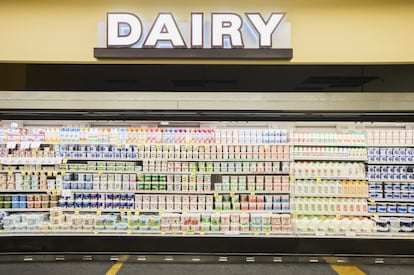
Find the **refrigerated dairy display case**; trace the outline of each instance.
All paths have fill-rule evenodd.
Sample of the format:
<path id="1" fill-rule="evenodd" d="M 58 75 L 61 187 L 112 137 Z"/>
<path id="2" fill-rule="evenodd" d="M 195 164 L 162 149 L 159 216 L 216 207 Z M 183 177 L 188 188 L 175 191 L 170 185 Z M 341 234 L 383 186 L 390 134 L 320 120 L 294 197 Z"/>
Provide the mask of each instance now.
<path id="1" fill-rule="evenodd" d="M 110 250 L 127 251 L 153 251 L 284 253 L 372 253 L 389 254 L 395 245 L 412 240 L 414 228 L 414 144 L 412 124 L 375 123 L 255 122 L 249 123 L 203 122 L 191 127 L 168 127 L 158 122 L 82 122 L 77 126 L 48 121 L 38 122 L 28 121 L 0 130 L 0 236 L 4 244 L 3 252 L 26 250 L 77 251 Z"/>

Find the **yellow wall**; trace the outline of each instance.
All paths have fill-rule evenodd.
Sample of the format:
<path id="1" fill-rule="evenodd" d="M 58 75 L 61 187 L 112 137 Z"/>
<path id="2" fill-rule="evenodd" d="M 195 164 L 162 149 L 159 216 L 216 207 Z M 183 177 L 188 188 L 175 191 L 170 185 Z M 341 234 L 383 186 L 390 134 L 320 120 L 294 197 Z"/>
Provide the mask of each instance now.
<path id="1" fill-rule="evenodd" d="M 292 23 L 292 46 L 294 50 L 294 57 L 291 63 L 414 63 L 414 0 L 256 0 L 252 1 L 242 0 L 223 1 L 219 0 L 198 1 L 176 0 L 73 0 L 69 1 L 53 0 L 0 0 L 0 62 L 73 62 L 90 63 L 102 62 L 93 58 L 93 49 L 97 44 L 97 23 L 104 20 L 107 11 L 129 11 L 151 20 L 161 11 L 171 11 L 182 20 L 188 19 L 190 11 L 202 11 L 207 13 L 215 11 L 232 11 L 240 13 L 255 11 L 263 12 L 278 11 L 287 12 L 287 19 Z M 226 61 L 188 61 L 172 60 L 167 63 L 222 63 Z M 165 61 L 148 60 L 146 61 L 124 61 L 136 63 L 166 63 Z M 251 61 L 227 61 L 233 63 L 251 63 Z M 257 61 L 254 63 L 275 63 L 275 61 Z"/>

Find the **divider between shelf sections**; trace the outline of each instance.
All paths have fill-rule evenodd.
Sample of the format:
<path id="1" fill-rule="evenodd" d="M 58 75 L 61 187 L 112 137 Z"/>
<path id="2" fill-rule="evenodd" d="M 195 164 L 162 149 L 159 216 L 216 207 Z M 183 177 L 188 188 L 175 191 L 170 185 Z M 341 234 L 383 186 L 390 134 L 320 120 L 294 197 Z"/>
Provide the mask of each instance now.
<path id="1" fill-rule="evenodd" d="M 308 176 L 292 176 L 296 179 L 301 180 L 307 180 L 305 179 L 312 180 L 349 180 L 367 180 L 367 178 L 365 177 L 357 177 L 359 176 L 353 177 L 347 177 L 329 176 L 320 176 L 322 177 L 314 176 L 316 177 Z"/>
<path id="2" fill-rule="evenodd" d="M 323 216 L 370 216 L 370 213 L 366 212 L 356 213 L 358 212 L 335 212 L 327 211 L 329 212 L 321 211 L 295 211 L 295 214 L 298 215 L 304 215 Z"/>
<path id="3" fill-rule="evenodd" d="M 47 212 L 55 210 L 55 211 L 72 212 L 97 212 L 110 213 L 108 212 L 117 213 L 147 213 L 170 214 L 192 214 L 215 213 L 222 213 L 226 214 L 237 213 L 260 214 L 290 214 L 293 212 L 290 210 L 177 210 L 143 209 L 119 209 L 97 208 L 61 208 L 0 208 L 0 211 L 11 212 Z"/>
<path id="4" fill-rule="evenodd" d="M 367 158 L 361 158 L 343 157 L 321 157 L 317 156 L 313 157 L 309 156 L 294 156 L 293 159 L 293 161 L 300 160 L 306 160 L 325 161 L 345 161 L 354 162 L 358 161 L 365 162 L 367 161 Z"/>
<path id="5" fill-rule="evenodd" d="M 302 143 L 298 142 L 294 142 L 290 145 L 295 146 L 306 146 L 325 147 L 366 147 L 366 143 L 337 143 L 319 142 L 304 142 Z"/>
<path id="6" fill-rule="evenodd" d="M 382 147 L 401 147 L 414 148 L 414 144 L 368 144 L 365 146 L 369 148 Z"/>
<path id="7" fill-rule="evenodd" d="M 394 199 L 378 198 L 369 198 L 367 199 L 373 203 L 378 202 L 392 202 L 397 203 L 399 202 L 406 203 L 404 202 L 409 203 L 411 202 L 414 203 L 414 199 Z"/>
<path id="8" fill-rule="evenodd" d="M 294 194 L 295 199 L 296 198 L 307 197 L 324 198 L 368 198 L 368 195 L 338 195 L 332 194 L 334 195 L 328 194 L 330 195 L 324 194 Z"/>
<path id="9" fill-rule="evenodd" d="M 175 162 L 289 162 L 293 160 L 291 158 L 287 159 L 281 159 L 275 158 L 277 159 L 269 158 L 271 159 L 266 158 L 260 159 L 244 159 L 240 158 L 224 159 L 207 159 L 185 158 L 91 158 L 74 158 L 70 157 L 66 160 L 73 161 L 125 161 L 123 162 L 132 161 L 137 162 L 148 161 L 152 161 Z"/>
<path id="10" fill-rule="evenodd" d="M 395 165 L 414 165 L 414 161 L 410 162 L 367 162 L 368 165 L 384 165 L 388 166 Z"/>
<path id="11" fill-rule="evenodd" d="M 292 143 L 233 143 L 216 143 L 218 142 L 210 143 L 195 143 L 191 142 L 187 143 L 188 142 L 182 143 L 174 143 L 140 142 L 131 143 L 125 142 L 117 142 L 119 143 L 111 142 L 82 142 L 78 141 L 68 142 L 56 142 L 36 141 L 34 142 L 0 142 L 0 145 L 15 145 L 15 146 L 23 143 L 27 143 L 37 145 L 37 144 L 44 145 L 95 145 L 99 146 L 103 145 L 114 146 L 170 146 L 254 146 L 258 145 L 271 146 L 288 146 L 294 144 Z"/>
<path id="12" fill-rule="evenodd" d="M 368 182 L 387 182 L 394 183 L 392 182 L 405 183 L 414 183 L 414 180 L 403 180 L 399 179 L 391 180 L 378 180 L 368 179 Z"/>
<path id="13" fill-rule="evenodd" d="M 372 216 L 377 217 L 375 216 L 382 217 L 410 217 L 414 218 L 414 213 L 387 213 L 369 212 L 370 216 Z"/>

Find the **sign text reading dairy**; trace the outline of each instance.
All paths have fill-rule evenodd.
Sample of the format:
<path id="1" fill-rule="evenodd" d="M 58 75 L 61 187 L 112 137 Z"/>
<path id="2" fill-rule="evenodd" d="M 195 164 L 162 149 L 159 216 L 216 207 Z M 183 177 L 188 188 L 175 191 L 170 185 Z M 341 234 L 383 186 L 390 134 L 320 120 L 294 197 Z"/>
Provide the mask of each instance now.
<path id="1" fill-rule="evenodd" d="M 243 39 L 247 30 L 254 30 L 255 38 L 257 41 L 257 48 L 272 48 L 272 35 L 284 17 L 285 13 L 271 13 L 266 19 L 259 13 L 245 13 L 243 17 L 238 14 L 232 13 L 212 13 L 210 17 L 206 20 L 204 13 L 191 13 L 189 25 L 189 36 L 186 41 L 183 37 L 183 32 L 172 13 L 159 13 L 149 29 L 145 29 L 141 20 L 137 15 L 130 13 L 107 13 L 107 47 L 130 47 L 138 43 L 144 48 L 156 48 L 162 45 L 172 48 L 244 48 L 244 43 Z"/>

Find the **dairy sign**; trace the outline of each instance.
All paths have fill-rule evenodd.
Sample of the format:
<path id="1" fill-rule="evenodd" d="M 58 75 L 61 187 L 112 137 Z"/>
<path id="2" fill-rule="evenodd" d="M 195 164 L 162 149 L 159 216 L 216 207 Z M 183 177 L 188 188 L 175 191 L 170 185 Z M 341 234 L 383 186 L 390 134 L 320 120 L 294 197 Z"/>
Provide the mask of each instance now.
<path id="1" fill-rule="evenodd" d="M 159 12 L 153 21 L 142 20 L 139 15 L 128 12 L 109 12 L 106 17 L 105 38 L 105 47 L 99 47 L 94 49 L 95 58 L 139 59 L 146 58 L 223 59 L 272 59 L 291 60 L 293 51 L 290 47 L 290 24 L 284 22 L 285 13 L 277 12 L 272 12 L 265 15 L 257 12 L 249 12 L 242 14 L 230 12 L 225 12 L 206 14 L 202 12 L 191 12 L 187 21 L 178 21 L 177 17 L 171 12 Z"/>

